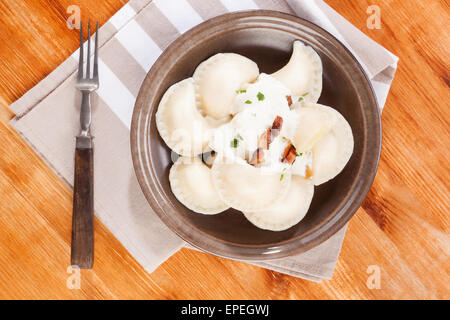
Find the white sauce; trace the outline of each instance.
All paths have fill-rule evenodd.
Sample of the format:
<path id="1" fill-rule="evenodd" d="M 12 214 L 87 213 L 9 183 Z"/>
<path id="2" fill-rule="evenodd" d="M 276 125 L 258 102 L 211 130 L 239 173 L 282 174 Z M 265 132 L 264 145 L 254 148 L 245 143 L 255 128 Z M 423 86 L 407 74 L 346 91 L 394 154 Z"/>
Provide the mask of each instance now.
<path id="1" fill-rule="evenodd" d="M 291 165 L 282 162 L 282 156 L 285 149 L 293 139 L 299 119 L 298 113 L 290 109 L 286 97 L 292 93 L 280 82 L 271 76 L 266 74 L 261 74 L 255 83 L 249 85 L 245 92 L 238 93 L 234 101 L 233 108 L 235 115 L 231 122 L 219 127 L 214 131 L 210 146 L 214 150 L 227 158 L 237 162 L 243 163 L 249 160 L 258 147 L 258 141 L 262 134 L 271 127 L 277 115 L 283 119 L 282 128 L 279 135 L 270 143 L 269 150 L 264 150 L 264 161 L 261 167 L 270 172 L 277 172 L 281 174 L 285 173 L 290 169 Z M 301 161 L 297 166 L 296 172 L 303 176 L 309 161 Z"/>
<path id="2" fill-rule="evenodd" d="M 312 151 L 306 151 L 308 152 L 303 152 L 302 155 L 297 156 L 295 161 L 292 166 L 291 170 L 292 174 L 301 176 L 305 177 L 306 175 L 306 167 L 309 166 L 309 168 L 312 168 Z"/>

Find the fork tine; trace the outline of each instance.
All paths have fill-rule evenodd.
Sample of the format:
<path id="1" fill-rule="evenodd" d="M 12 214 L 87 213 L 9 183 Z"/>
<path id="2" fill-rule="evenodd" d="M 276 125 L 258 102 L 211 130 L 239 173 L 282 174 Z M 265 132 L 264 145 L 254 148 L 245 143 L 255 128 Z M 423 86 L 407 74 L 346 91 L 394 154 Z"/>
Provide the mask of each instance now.
<path id="1" fill-rule="evenodd" d="M 96 79 L 98 79 L 98 22 L 96 23 L 95 40 L 95 45 L 94 62 L 93 77 Z"/>
<path id="2" fill-rule="evenodd" d="M 84 53 L 83 43 L 83 35 L 82 22 L 80 22 L 80 39 L 79 58 L 79 64 L 77 78 L 79 80 L 83 79 L 83 57 Z"/>
<path id="3" fill-rule="evenodd" d="M 90 20 L 88 20 L 88 43 L 87 60 L 86 77 L 88 79 L 90 78 L 91 70 L 90 65 L 91 55 L 90 48 L 91 50 L 91 45 L 90 28 Z"/>

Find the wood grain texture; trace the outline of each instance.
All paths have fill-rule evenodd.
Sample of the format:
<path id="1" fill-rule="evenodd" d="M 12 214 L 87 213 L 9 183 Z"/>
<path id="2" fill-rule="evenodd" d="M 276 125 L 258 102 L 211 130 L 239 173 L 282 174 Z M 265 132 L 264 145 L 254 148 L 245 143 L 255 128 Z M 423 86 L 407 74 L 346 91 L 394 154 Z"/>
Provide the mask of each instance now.
<path id="1" fill-rule="evenodd" d="M 76 148 L 75 152 L 74 171 L 73 211 L 72 218 L 71 258 L 71 265 L 84 269 L 91 269 L 94 261 L 94 231 L 93 227 L 94 211 L 94 173 L 93 148 Z M 80 138 L 86 139 L 84 136 Z"/>
<path id="2" fill-rule="evenodd" d="M 154 299 L 212 298 L 225 299 L 367 299 L 450 298 L 449 179 L 450 166 L 447 155 L 450 145 L 449 39 L 448 35 L 449 1 L 326 0 L 331 6 L 366 34 L 400 57 L 399 67 L 382 116 L 383 128 L 383 144 L 379 170 L 373 186 L 364 203 L 350 223 L 333 279 L 317 284 L 245 264 L 185 249 L 174 255 L 151 275 L 147 273 L 99 221 L 95 219 L 95 265 L 93 270 L 81 270 L 81 289 L 69 290 L 66 285 L 69 273 L 72 202 L 72 191 L 45 164 L 8 124 L 13 115 L 8 106 L 64 61 L 78 46 L 77 32 L 66 28 L 66 8 L 72 4 L 80 5 L 84 22 L 88 17 L 103 23 L 124 4 L 124 0 L 87 1 L 59 0 L 23 1 L 5 0 L 0 2 L 0 135 L 0 275 L 0 298 L 131 299 L 145 298 Z M 366 8 L 374 3 L 380 7 L 382 20 L 381 29 L 369 30 L 366 25 Z M 367 267 L 377 265 L 381 272 L 381 289 L 367 288 Z"/>

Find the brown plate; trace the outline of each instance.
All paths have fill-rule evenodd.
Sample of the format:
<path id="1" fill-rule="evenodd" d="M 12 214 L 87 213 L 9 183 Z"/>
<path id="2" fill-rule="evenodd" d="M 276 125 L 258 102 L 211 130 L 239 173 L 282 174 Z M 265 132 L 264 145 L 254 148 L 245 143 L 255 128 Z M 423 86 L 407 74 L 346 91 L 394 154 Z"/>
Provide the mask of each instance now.
<path id="1" fill-rule="evenodd" d="M 359 63 L 341 43 L 326 31 L 311 23 L 294 16 L 273 11 L 258 10 L 226 14 L 207 21 L 186 32 L 168 47 L 155 63 L 143 82 L 134 109 L 131 128 L 131 151 L 137 177 L 145 196 L 153 209 L 168 227 L 193 246 L 217 255 L 240 260 L 262 260 L 279 258 L 303 252 L 325 241 L 346 224 L 360 206 L 372 183 L 377 169 L 381 143 L 381 121 L 376 99 L 370 83 Z M 273 232 L 256 228 L 238 211 L 231 209 L 217 215 L 208 216 L 194 213 L 181 204 L 172 193 L 169 182 L 169 171 L 172 164 L 171 151 L 159 136 L 155 123 L 155 113 L 162 95 L 172 84 L 191 76 L 200 62 L 219 52 L 234 52 L 245 56 L 257 62 L 261 72 L 272 73 L 287 63 L 291 54 L 293 42 L 296 38 L 315 48 L 323 61 L 323 90 L 319 103 L 331 106 L 339 111 L 348 121 L 352 129 L 355 143 L 353 155 L 345 168 L 337 177 L 315 189 L 313 201 L 305 218 L 298 224 L 285 231 Z"/>

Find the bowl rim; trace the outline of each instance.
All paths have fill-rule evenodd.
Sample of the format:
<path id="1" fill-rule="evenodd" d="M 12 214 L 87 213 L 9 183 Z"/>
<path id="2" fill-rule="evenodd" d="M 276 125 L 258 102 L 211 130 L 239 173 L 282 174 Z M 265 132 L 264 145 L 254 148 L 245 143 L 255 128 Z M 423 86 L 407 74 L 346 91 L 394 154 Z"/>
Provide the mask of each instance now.
<path id="1" fill-rule="evenodd" d="M 130 131 L 130 144 L 134 170 L 143 193 L 151 207 L 168 228 L 189 244 L 201 250 L 218 256 L 236 260 L 249 261 L 261 261 L 277 259 L 302 253 L 315 247 L 328 239 L 343 228 L 360 207 L 372 184 L 376 174 L 380 158 L 382 137 L 380 108 L 371 83 L 364 69 L 353 54 L 338 39 L 322 28 L 309 21 L 290 14 L 269 10 L 248 10 L 228 13 L 211 18 L 192 28 L 180 36 L 165 49 L 155 62 L 143 81 L 134 107 Z M 144 126 L 147 130 L 152 123 L 147 123 L 144 114 L 151 113 L 149 101 L 150 97 L 146 91 L 153 78 L 157 77 L 164 79 L 161 75 L 161 68 L 170 57 L 171 53 L 181 49 L 193 37 L 199 34 L 204 33 L 232 21 L 249 23 L 252 19 L 267 22 L 283 24 L 287 28 L 292 28 L 296 25 L 313 31 L 321 36 L 344 53 L 364 83 L 360 83 L 366 90 L 368 100 L 367 105 L 371 106 L 370 110 L 363 111 L 363 121 L 369 116 L 364 112 L 372 112 L 375 120 L 371 125 L 369 135 L 365 134 L 364 150 L 359 171 L 366 165 L 368 172 L 362 176 L 360 171 L 353 182 L 353 186 L 330 217 L 306 235 L 307 239 L 300 238 L 290 243 L 289 247 L 280 249 L 279 246 L 265 245 L 244 245 L 225 243 L 202 234 L 196 227 L 182 226 L 171 217 L 165 210 L 176 210 L 168 205 L 163 190 L 158 190 L 158 181 L 154 174 L 146 175 L 146 170 L 152 174 L 154 168 L 148 166 L 148 160 L 143 158 L 143 152 L 148 149 L 151 137 L 139 137 L 139 129 Z M 368 140 L 374 144 L 367 148 Z M 214 245 L 204 243 L 212 240 Z M 231 32 L 225 28 L 222 32 Z M 354 186 L 361 178 L 358 186 Z M 149 136 L 148 130 L 143 131 Z"/>

